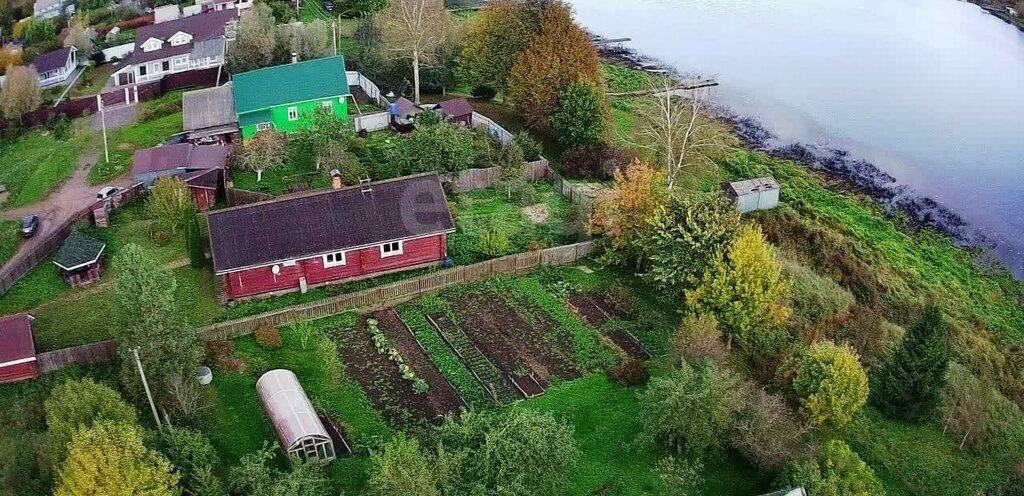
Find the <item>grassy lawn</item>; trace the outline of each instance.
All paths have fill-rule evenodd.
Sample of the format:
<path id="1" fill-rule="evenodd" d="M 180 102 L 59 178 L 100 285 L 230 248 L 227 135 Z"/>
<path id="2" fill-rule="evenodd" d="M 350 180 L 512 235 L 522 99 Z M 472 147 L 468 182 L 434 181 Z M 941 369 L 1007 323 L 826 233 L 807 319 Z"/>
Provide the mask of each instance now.
<path id="1" fill-rule="evenodd" d="M 78 119 L 73 124 L 74 134 L 65 141 L 57 141 L 46 128 L 31 129 L 11 142 L 5 142 L 0 145 L 0 183 L 6 185 L 10 195 L 3 206 L 16 207 L 31 204 L 43 199 L 46 195 L 72 175 L 79 155 L 94 145 L 93 140 L 94 134 L 88 130 L 88 119 Z"/>
<path id="2" fill-rule="evenodd" d="M 351 435 L 350 443 L 364 444 L 391 434 L 390 429 L 357 384 L 346 376 L 334 344 L 321 333 L 331 329 L 348 327 L 355 322 L 354 314 L 344 314 L 314 321 L 320 334 L 312 340 L 307 349 L 301 347 L 298 337 L 287 327 L 283 333 L 285 347 L 275 350 L 266 350 L 258 347 L 252 337 L 235 340 L 237 350 L 250 366 L 245 373 L 216 371 L 214 380 L 204 399 L 206 407 L 201 427 L 218 449 L 226 463 L 233 464 L 243 455 L 258 449 L 266 442 L 275 442 L 275 437 L 257 396 L 255 384 L 261 372 L 275 368 L 285 368 L 295 373 L 314 404 L 346 425 Z M 348 494 L 362 494 L 368 460 L 364 450 L 356 456 L 341 458 L 331 463 L 328 468 L 332 480 L 340 490 L 344 488 Z"/>
<path id="3" fill-rule="evenodd" d="M 545 182 L 535 183 L 536 202 L 526 209 L 508 201 L 507 191 L 495 189 L 478 190 L 458 195 L 452 202 L 457 205 L 456 232 L 448 237 L 448 253 L 459 264 L 475 263 L 496 256 L 561 245 L 574 242 L 576 238 L 566 233 L 576 219 L 577 211 L 569 201 L 552 189 L 551 185 Z M 507 247 L 500 253 L 486 254 L 480 245 L 481 234 L 494 229 L 507 237 Z"/>
<path id="4" fill-rule="evenodd" d="M 71 89 L 70 94 L 71 98 L 77 98 L 99 94 L 110 79 L 111 74 L 122 67 L 111 63 L 89 67 L 79 80 L 75 87 Z"/>
<path id="5" fill-rule="evenodd" d="M 615 384 L 602 374 L 593 374 L 549 390 L 544 396 L 523 403 L 521 407 L 550 413 L 574 426 L 577 447 L 581 452 L 580 460 L 571 475 L 567 494 L 577 495 L 598 494 L 612 494 L 624 496 L 638 496 L 659 493 L 658 478 L 653 469 L 661 455 L 660 450 L 635 447 L 632 442 L 640 431 L 639 418 L 641 407 L 637 397 L 637 389 L 624 388 Z M 705 461 L 705 480 L 704 495 L 748 495 L 759 494 L 767 490 L 764 481 L 758 479 L 754 470 L 743 462 L 732 457 L 724 457 Z"/>
<path id="6" fill-rule="evenodd" d="M 110 153 L 110 162 L 104 162 L 102 158 L 94 165 L 89 174 L 90 184 L 101 184 L 120 176 L 129 170 L 132 164 L 134 150 L 153 147 L 162 143 L 182 130 L 181 92 L 175 91 L 154 100 L 143 103 L 139 110 L 139 121 L 134 124 L 109 131 L 108 138 Z"/>
<path id="7" fill-rule="evenodd" d="M 287 160 L 284 166 L 263 172 L 261 181 L 257 182 L 257 175 L 253 172 L 233 171 L 231 175 L 234 187 L 245 190 L 262 192 L 277 196 L 283 194 L 299 190 L 327 188 L 331 186 L 331 180 L 327 170 L 311 171 L 307 168 L 299 165 L 294 160 Z"/>
<path id="8" fill-rule="evenodd" d="M 16 253 L 21 241 L 22 237 L 20 230 L 21 226 L 21 222 L 16 220 L 6 220 L 0 220 L 0 264 L 4 263 L 12 257 Z"/>

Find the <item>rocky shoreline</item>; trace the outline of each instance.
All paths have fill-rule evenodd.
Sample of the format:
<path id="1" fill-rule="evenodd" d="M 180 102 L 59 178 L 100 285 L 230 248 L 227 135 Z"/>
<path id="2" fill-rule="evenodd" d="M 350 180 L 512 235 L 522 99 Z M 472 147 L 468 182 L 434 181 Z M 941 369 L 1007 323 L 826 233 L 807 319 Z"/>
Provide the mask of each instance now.
<path id="1" fill-rule="evenodd" d="M 881 203 L 889 214 L 902 214 L 912 228 L 929 228 L 949 235 L 958 246 L 966 248 L 978 247 L 995 248 L 995 243 L 981 232 L 971 226 L 954 211 L 900 183 L 892 176 L 869 162 L 851 157 L 847 151 L 805 144 L 781 142 L 757 120 L 751 117 L 735 115 L 727 109 L 719 109 L 719 117 L 731 124 L 736 134 L 747 147 L 764 152 L 774 157 L 796 161 L 831 180 L 841 182 L 845 188 L 870 196 Z M 600 56 L 604 61 L 654 73 L 674 72 L 664 64 L 619 45 L 598 45 Z"/>

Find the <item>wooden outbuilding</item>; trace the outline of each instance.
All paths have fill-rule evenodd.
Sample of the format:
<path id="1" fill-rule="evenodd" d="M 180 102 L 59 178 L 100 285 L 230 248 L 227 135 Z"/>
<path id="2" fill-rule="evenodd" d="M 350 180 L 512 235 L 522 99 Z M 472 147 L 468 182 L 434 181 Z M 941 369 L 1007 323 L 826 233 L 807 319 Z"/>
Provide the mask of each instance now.
<path id="1" fill-rule="evenodd" d="M 450 122 L 462 124 L 468 127 L 472 127 L 473 123 L 473 115 L 474 109 L 467 99 L 462 98 L 443 101 L 437 105 L 437 110 L 444 119 Z"/>
<path id="2" fill-rule="evenodd" d="M 57 267 L 62 278 L 73 287 L 85 286 L 99 279 L 102 273 L 103 264 L 102 257 L 106 244 L 76 230 L 70 234 L 55 256 L 54 263 Z"/>
<path id="3" fill-rule="evenodd" d="M 265 412 L 273 425 L 280 445 L 288 456 L 303 462 L 315 461 L 323 464 L 333 460 L 336 456 L 333 441 L 293 371 L 282 369 L 276 369 L 267 372 L 260 377 L 256 384 L 258 395 Z"/>
<path id="4" fill-rule="evenodd" d="M 725 194 L 734 202 L 741 213 L 759 210 L 765 210 L 772 209 L 778 206 L 780 188 L 778 183 L 771 175 L 757 178 L 733 182 L 724 184 Z"/>
<path id="5" fill-rule="evenodd" d="M 0 383 L 16 382 L 36 378 L 39 374 L 35 351 L 32 324 L 34 317 L 27 313 L 22 313 L 0 317 Z"/>

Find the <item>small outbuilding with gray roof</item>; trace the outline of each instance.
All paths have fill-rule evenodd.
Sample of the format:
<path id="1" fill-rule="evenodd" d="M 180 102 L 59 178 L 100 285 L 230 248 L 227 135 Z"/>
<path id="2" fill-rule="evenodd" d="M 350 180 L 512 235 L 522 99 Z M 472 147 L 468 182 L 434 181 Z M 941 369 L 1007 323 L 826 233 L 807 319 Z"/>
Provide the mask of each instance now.
<path id="1" fill-rule="evenodd" d="M 744 213 L 752 211 L 772 209 L 778 206 L 780 187 L 776 180 L 770 176 L 727 183 L 723 185 L 726 195 L 735 202 L 740 212 Z"/>
<path id="2" fill-rule="evenodd" d="M 106 244 L 79 231 L 75 230 L 68 237 L 57 253 L 54 259 L 62 278 L 73 287 L 83 286 L 92 283 L 100 278 L 102 271 L 102 257 Z"/>
<path id="3" fill-rule="evenodd" d="M 186 140 L 193 142 L 200 142 L 204 143 L 213 141 L 224 143 L 234 141 L 238 135 L 238 124 L 234 108 L 234 99 L 230 83 L 226 85 L 186 92 L 182 95 L 183 124 Z"/>

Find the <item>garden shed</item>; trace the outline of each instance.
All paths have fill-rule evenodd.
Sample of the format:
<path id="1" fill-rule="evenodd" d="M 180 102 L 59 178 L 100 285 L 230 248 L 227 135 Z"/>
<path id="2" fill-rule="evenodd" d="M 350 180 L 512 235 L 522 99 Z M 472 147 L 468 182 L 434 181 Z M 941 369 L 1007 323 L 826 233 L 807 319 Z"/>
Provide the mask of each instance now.
<path id="1" fill-rule="evenodd" d="M 256 383 L 257 391 L 264 409 L 276 432 L 279 443 L 288 455 L 304 461 L 317 461 L 321 463 L 327 463 L 336 457 L 334 446 L 330 436 L 294 373 L 284 369 L 276 369 L 264 373 Z"/>
<path id="2" fill-rule="evenodd" d="M 22 313 L 0 317 L 0 383 L 15 382 L 35 378 L 39 375 L 34 343 L 32 325 L 33 317 L 26 313 Z"/>
<path id="3" fill-rule="evenodd" d="M 58 267 L 61 276 L 71 287 L 79 287 L 92 283 L 100 278 L 102 271 L 102 254 L 105 249 L 106 244 L 79 231 L 75 230 L 68 237 L 55 256 L 54 262 Z"/>
<path id="4" fill-rule="evenodd" d="M 444 119 L 454 123 L 459 123 L 471 128 L 473 123 L 473 106 L 464 98 L 459 98 L 440 102 L 437 107 L 437 110 Z"/>
<path id="5" fill-rule="evenodd" d="M 773 177 L 767 176 L 727 183 L 724 188 L 728 197 L 734 201 L 741 213 L 759 210 L 765 210 L 777 207 L 779 202 L 779 185 Z"/>

